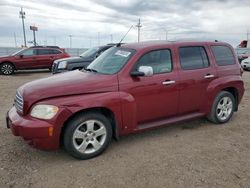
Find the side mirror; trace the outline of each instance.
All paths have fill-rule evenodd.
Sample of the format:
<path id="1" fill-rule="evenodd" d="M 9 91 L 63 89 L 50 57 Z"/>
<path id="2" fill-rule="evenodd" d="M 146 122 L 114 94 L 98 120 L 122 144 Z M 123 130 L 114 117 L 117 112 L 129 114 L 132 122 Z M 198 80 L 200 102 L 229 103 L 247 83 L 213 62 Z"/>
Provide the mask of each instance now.
<path id="1" fill-rule="evenodd" d="M 19 54 L 19 58 L 22 59 L 23 57 L 22 53 L 20 56 Z"/>
<path id="2" fill-rule="evenodd" d="M 138 71 L 135 71 L 131 72 L 131 76 L 147 76 L 148 77 L 153 75 L 153 68 L 150 66 L 140 66 L 138 69 Z"/>

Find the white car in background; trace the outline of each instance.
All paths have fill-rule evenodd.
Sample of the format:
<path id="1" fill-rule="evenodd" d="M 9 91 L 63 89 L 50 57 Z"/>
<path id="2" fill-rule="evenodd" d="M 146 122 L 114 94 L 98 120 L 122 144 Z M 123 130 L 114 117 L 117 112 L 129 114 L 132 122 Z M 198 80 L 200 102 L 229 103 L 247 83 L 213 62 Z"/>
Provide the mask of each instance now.
<path id="1" fill-rule="evenodd" d="M 247 58 L 241 61 L 241 65 L 244 70 L 250 70 L 250 57 Z"/>

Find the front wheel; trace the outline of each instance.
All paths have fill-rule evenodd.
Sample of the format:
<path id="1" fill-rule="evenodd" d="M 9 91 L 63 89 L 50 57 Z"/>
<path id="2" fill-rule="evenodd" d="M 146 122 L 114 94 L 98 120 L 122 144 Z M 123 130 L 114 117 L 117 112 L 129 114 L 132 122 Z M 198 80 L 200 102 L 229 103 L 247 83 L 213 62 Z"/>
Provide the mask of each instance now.
<path id="1" fill-rule="evenodd" d="M 218 124 L 221 123 L 225 123 L 229 121 L 232 116 L 234 112 L 235 106 L 236 105 L 235 98 L 231 93 L 226 91 L 221 91 L 216 97 L 213 103 L 213 105 L 210 113 L 208 117 L 209 120 L 213 122 Z"/>
<path id="2" fill-rule="evenodd" d="M 15 67 L 10 63 L 2 63 L 0 66 L 0 70 L 3 75 L 10 75 L 14 73 Z"/>
<path id="3" fill-rule="evenodd" d="M 107 148 L 111 141 L 112 137 L 112 128 L 110 122 L 104 115 L 97 113 L 82 113 L 75 116 L 72 120 L 67 123 L 66 128 L 64 134 L 64 146 L 67 152 L 68 152 L 74 157 L 80 159 L 87 159 L 98 156 L 100 154 Z"/>

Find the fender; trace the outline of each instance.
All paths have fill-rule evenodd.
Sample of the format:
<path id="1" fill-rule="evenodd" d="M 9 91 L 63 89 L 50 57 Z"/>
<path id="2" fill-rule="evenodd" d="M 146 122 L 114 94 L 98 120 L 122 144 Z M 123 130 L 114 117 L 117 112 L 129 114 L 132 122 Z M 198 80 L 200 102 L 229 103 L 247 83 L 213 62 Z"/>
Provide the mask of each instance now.
<path id="1" fill-rule="evenodd" d="M 242 77 L 239 75 L 229 75 L 231 76 L 220 77 L 214 80 L 208 85 L 207 90 L 207 99 L 205 103 L 204 101 L 204 105 L 202 109 L 205 113 L 206 114 L 210 113 L 211 108 L 213 104 L 213 102 L 217 94 L 221 91 L 227 88 L 234 88 L 237 90 L 238 94 L 238 102 L 240 102 L 244 92 L 244 85 Z"/>
<path id="2" fill-rule="evenodd" d="M 70 112 L 69 115 L 65 116 L 60 128 L 61 129 L 64 123 L 74 114 L 80 111 L 93 108 L 105 108 L 109 110 L 114 114 L 117 125 L 119 130 L 118 135 L 123 135 L 131 131 L 136 125 L 136 108 L 134 98 L 130 95 L 123 92 L 106 92 L 104 93 L 90 93 L 86 94 L 63 97 L 59 97 L 46 99 L 41 101 L 35 104 L 47 104 L 56 105 L 60 104 L 59 108 L 63 108 Z"/>

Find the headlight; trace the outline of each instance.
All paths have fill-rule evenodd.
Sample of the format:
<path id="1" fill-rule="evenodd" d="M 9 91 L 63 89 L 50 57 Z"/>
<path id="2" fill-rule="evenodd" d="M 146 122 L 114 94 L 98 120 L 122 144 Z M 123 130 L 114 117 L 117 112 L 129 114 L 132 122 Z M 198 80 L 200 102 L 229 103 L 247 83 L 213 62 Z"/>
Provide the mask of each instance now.
<path id="1" fill-rule="evenodd" d="M 61 61 L 60 63 L 59 61 L 58 69 L 66 69 L 67 65 L 67 61 Z"/>
<path id="2" fill-rule="evenodd" d="M 41 119 L 50 119 L 54 117 L 58 111 L 59 110 L 58 107 L 51 105 L 47 105 L 41 104 L 39 105 L 35 105 L 32 109 L 30 115 L 33 117 Z"/>

